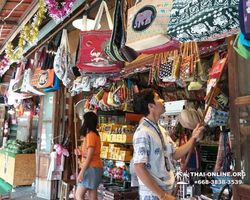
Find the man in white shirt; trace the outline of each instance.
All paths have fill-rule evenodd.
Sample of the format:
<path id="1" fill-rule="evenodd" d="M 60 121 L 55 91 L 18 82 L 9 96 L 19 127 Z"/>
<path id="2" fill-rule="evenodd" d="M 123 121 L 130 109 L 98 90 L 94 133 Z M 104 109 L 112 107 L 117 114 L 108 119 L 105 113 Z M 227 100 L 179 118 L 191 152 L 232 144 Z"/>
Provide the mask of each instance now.
<path id="1" fill-rule="evenodd" d="M 204 128 L 197 125 L 193 132 L 192 137 L 186 144 L 178 148 L 176 148 L 175 144 L 165 131 L 163 127 L 157 125 L 161 115 L 165 112 L 164 100 L 160 98 L 156 91 L 150 89 L 146 89 L 135 95 L 134 100 L 134 106 L 137 111 L 144 115 L 144 121 L 140 124 L 135 133 L 133 138 L 134 156 L 133 154 L 134 171 L 137 175 L 139 180 L 139 190 L 140 200 L 172 200 L 176 198 L 171 195 L 173 191 L 174 181 L 175 183 L 174 172 L 173 159 L 177 160 L 187 154 L 192 145 L 193 140 L 195 137 L 197 141 L 201 140 L 203 135 L 202 132 Z"/>

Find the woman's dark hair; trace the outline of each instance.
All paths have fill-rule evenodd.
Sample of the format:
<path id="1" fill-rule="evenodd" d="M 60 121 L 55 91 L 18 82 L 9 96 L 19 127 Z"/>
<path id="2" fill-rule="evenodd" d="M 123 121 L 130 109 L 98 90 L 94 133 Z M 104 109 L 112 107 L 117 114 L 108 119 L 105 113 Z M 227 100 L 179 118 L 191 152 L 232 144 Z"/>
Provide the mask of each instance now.
<path id="1" fill-rule="evenodd" d="M 84 122 L 80 130 L 80 135 L 83 135 L 85 138 L 87 134 L 91 131 L 95 133 L 99 136 L 99 134 L 96 128 L 98 123 L 98 118 L 96 114 L 92 112 L 88 112 L 82 117 L 84 118 Z"/>
<path id="2" fill-rule="evenodd" d="M 154 99 L 156 91 L 150 88 L 146 89 L 144 89 L 140 91 L 140 92 L 135 95 L 134 96 L 133 102 L 134 106 L 134 109 L 141 114 L 145 116 L 147 116 L 149 113 L 148 104 L 151 103 L 155 104 Z"/>

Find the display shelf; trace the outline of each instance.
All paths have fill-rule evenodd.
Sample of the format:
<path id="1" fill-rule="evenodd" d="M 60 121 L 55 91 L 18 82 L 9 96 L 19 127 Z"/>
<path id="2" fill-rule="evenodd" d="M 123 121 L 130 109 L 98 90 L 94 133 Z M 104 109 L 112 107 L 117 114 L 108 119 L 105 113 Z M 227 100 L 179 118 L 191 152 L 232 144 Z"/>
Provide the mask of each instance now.
<path id="1" fill-rule="evenodd" d="M 134 144 L 132 143 L 127 143 L 113 142 L 107 142 L 106 140 L 106 143 L 119 144 L 123 145 L 132 146 Z M 102 142 L 104 142 L 103 140 Z"/>
<path id="2" fill-rule="evenodd" d="M 131 180 L 126 181 L 128 180 L 124 180 L 112 177 L 111 176 L 103 175 L 105 177 L 110 178 L 115 180 L 119 180 L 119 181 L 131 183 Z"/>
<path id="3" fill-rule="evenodd" d="M 124 163 L 126 164 L 130 164 L 130 161 L 123 161 L 119 160 L 109 159 L 101 158 L 102 160 L 107 161 L 112 161 Z"/>

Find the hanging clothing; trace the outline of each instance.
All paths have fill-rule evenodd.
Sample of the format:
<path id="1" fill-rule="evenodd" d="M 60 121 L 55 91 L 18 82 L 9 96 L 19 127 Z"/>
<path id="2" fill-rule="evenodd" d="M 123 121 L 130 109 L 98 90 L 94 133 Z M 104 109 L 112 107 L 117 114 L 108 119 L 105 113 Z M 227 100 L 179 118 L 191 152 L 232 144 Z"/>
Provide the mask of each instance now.
<path id="1" fill-rule="evenodd" d="M 53 152 L 50 154 L 51 160 L 50 165 L 48 173 L 47 180 L 61 180 L 62 178 L 62 173 L 64 170 L 64 161 L 65 159 L 63 154 L 61 154 L 61 163 L 59 166 L 57 163 L 57 152 Z"/>

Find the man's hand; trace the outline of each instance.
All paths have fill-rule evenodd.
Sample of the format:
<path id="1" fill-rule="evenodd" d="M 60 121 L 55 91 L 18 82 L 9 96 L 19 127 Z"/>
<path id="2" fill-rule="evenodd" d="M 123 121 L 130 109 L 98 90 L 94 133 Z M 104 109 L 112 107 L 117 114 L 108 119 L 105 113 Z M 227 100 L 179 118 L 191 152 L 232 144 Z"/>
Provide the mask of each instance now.
<path id="1" fill-rule="evenodd" d="M 175 197 L 171 195 L 166 193 L 165 197 L 163 197 L 165 198 L 161 200 L 176 200 L 176 197 Z"/>
<path id="2" fill-rule="evenodd" d="M 196 128 L 193 130 L 192 137 L 194 140 L 195 138 L 198 143 L 203 137 L 203 134 L 204 126 L 199 127 L 200 125 L 201 124 L 197 124 Z"/>

